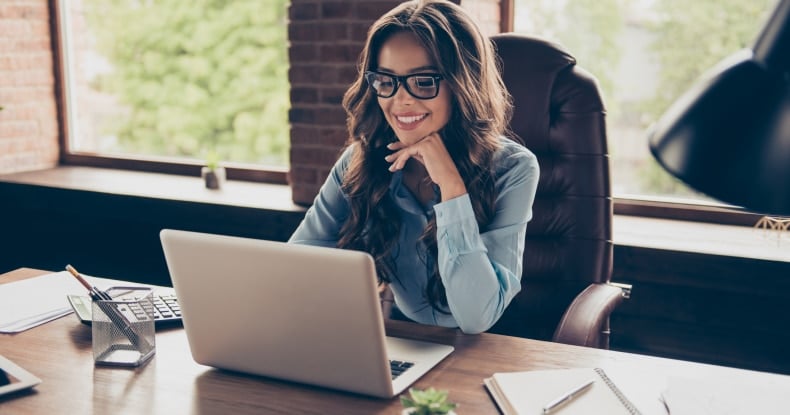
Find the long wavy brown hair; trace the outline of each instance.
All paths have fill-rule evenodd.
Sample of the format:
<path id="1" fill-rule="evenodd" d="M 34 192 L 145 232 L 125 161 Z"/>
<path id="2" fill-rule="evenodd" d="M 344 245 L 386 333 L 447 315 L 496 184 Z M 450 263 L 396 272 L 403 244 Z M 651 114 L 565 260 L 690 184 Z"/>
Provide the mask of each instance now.
<path id="1" fill-rule="evenodd" d="M 388 283 L 399 278 L 393 256 L 397 251 L 400 232 L 400 215 L 388 191 L 392 175 L 384 158 L 390 151 L 385 146 L 397 139 L 379 107 L 376 96 L 363 78 L 364 71 L 377 69 L 380 46 L 396 32 L 409 32 L 417 37 L 443 77 L 442 84 L 452 92 L 452 107 L 449 121 L 440 134 L 465 183 L 480 230 L 484 231 L 494 214 L 496 194 L 491 159 L 500 146 L 500 136 L 505 134 L 512 111 L 511 99 L 503 84 L 491 41 L 483 36 L 469 15 L 457 5 L 443 0 L 417 0 L 403 3 L 381 17 L 371 27 L 358 64 L 359 75 L 344 96 L 343 105 L 348 115 L 349 145 L 354 146 L 352 157 L 343 181 L 343 187 L 351 206 L 350 213 L 341 230 L 338 247 L 366 251 L 374 257 L 380 282 Z M 429 273 L 425 295 L 431 306 L 440 312 L 447 313 L 446 293 L 437 268 L 434 264 Z M 437 257 L 436 220 L 432 217 L 416 244 L 423 244 L 435 264 Z"/>

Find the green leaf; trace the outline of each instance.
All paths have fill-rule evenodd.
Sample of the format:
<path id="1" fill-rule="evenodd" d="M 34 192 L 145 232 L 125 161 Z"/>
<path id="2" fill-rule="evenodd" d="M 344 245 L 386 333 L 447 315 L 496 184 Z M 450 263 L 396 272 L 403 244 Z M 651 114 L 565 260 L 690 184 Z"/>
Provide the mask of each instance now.
<path id="1" fill-rule="evenodd" d="M 448 396 L 448 392 L 444 390 L 437 390 L 433 387 L 423 390 L 409 388 L 409 397 L 405 396 L 400 397 L 402 405 L 406 408 L 414 408 L 413 414 L 418 415 L 439 415 L 448 413 L 457 407 L 457 404 L 447 401 Z"/>
<path id="2" fill-rule="evenodd" d="M 405 408 L 414 407 L 416 406 L 416 403 L 411 399 L 405 396 L 401 396 L 400 399 L 401 403 Z"/>

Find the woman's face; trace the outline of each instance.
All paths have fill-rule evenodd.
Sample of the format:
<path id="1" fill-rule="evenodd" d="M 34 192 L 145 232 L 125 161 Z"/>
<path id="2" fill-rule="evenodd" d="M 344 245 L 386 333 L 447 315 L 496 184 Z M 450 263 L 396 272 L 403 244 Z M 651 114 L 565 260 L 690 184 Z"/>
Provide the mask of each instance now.
<path id="1" fill-rule="evenodd" d="M 407 145 L 413 144 L 430 134 L 438 131 L 448 123 L 451 113 L 451 94 L 446 81 L 441 80 L 437 83 L 439 88 L 437 97 L 426 99 L 417 99 L 409 93 L 404 82 L 400 82 L 397 90 L 394 95 L 388 98 L 378 97 L 378 103 L 386 119 L 400 141 Z M 389 37 L 383 44 L 379 52 L 377 72 L 400 76 L 419 74 L 438 75 L 438 70 L 426 51 L 420 44 L 415 35 L 407 32 L 399 32 Z M 414 91 L 419 89 L 430 90 L 423 87 L 431 83 L 428 78 L 410 79 L 409 87 Z"/>

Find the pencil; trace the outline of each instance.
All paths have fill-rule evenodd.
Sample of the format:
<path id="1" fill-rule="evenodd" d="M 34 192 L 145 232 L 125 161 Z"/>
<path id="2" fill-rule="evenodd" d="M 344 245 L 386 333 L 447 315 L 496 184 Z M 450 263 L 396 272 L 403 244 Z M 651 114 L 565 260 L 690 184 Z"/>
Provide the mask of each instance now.
<path id="1" fill-rule="evenodd" d="M 64 268 L 72 275 L 88 290 L 91 296 L 95 300 L 112 300 L 112 297 L 110 295 L 94 286 L 91 286 L 74 267 L 69 264 Z"/>

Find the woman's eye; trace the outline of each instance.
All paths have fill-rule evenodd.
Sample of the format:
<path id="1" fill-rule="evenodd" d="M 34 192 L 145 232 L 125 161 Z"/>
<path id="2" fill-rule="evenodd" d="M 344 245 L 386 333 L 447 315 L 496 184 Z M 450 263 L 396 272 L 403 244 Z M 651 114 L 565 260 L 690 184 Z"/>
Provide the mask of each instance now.
<path id="1" fill-rule="evenodd" d="M 433 78 L 429 77 L 417 77 L 419 78 L 415 78 L 415 83 L 417 87 L 424 88 L 432 88 L 435 86 L 435 82 Z"/>

